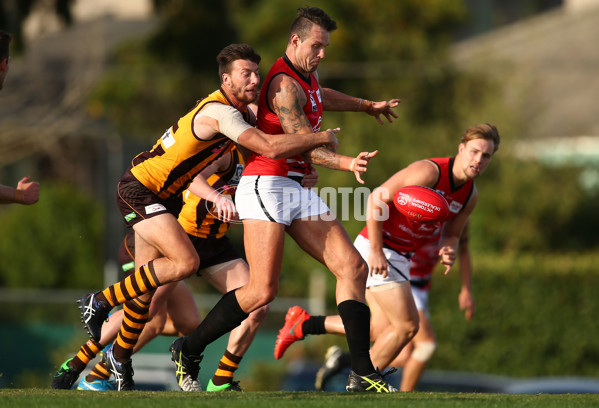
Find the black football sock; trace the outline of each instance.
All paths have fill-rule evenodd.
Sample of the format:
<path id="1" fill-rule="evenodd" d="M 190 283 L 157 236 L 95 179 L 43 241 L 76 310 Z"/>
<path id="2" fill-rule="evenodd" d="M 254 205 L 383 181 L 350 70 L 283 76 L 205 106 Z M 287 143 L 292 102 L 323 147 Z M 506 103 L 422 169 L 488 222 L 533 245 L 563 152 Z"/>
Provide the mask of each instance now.
<path id="1" fill-rule="evenodd" d="M 339 314 L 343 322 L 345 328 L 346 336 L 351 358 L 351 363 L 352 371 L 361 376 L 368 375 L 376 371 L 375 370 L 370 358 L 370 309 L 366 304 L 353 300 L 342 301 L 338 306 Z"/>
<path id="2" fill-rule="evenodd" d="M 308 334 L 313 335 L 326 334 L 325 327 L 325 316 L 312 316 L 302 324 L 302 332 L 304 335 Z"/>
<path id="3" fill-rule="evenodd" d="M 239 305 L 234 291 L 229 292 L 224 295 L 195 330 L 190 334 L 182 345 L 184 354 L 198 356 L 202 354 L 206 346 L 232 330 L 241 324 L 241 322 L 247 318 L 248 314 L 243 311 Z"/>

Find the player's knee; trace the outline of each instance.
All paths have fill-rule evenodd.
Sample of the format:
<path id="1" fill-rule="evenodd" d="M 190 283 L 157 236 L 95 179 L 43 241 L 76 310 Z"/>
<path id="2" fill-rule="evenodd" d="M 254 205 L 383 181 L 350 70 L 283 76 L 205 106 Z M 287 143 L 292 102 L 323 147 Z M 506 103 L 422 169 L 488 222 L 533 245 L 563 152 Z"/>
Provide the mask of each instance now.
<path id="1" fill-rule="evenodd" d="M 255 310 L 251 313 L 250 314 L 248 318 L 250 319 L 251 323 L 258 325 L 262 323 L 262 322 L 265 318 L 267 314 L 269 309 L 269 305 L 267 304 Z"/>
<path id="2" fill-rule="evenodd" d="M 276 297 L 278 290 L 275 288 L 270 288 L 261 293 L 258 300 L 258 301 L 256 305 L 256 308 L 262 307 L 268 304 L 273 301 Z"/>
<path id="3" fill-rule="evenodd" d="M 173 275 L 175 281 L 182 280 L 196 273 L 200 266 L 200 260 L 197 253 L 193 253 L 179 259 L 175 261 L 175 266 Z"/>
<path id="4" fill-rule="evenodd" d="M 415 320 L 410 320 L 406 325 L 406 329 L 407 337 L 411 340 L 418 333 L 419 329 L 419 320 L 417 319 Z"/>
<path id="5" fill-rule="evenodd" d="M 278 281 L 274 280 L 275 281 L 255 282 L 250 282 L 237 290 L 236 296 L 242 309 L 248 312 L 252 312 L 268 304 L 274 300 L 278 292 Z"/>
<path id="6" fill-rule="evenodd" d="M 418 361 L 427 362 L 433 355 L 435 351 L 437 346 L 435 342 L 414 342 L 414 349 L 411 355 L 411 357 Z"/>
<path id="7" fill-rule="evenodd" d="M 355 265 L 356 272 L 360 278 L 366 280 L 368 275 L 369 269 L 367 264 L 361 256 L 360 256 L 358 260 L 356 262 L 356 267 Z"/>
<path id="8" fill-rule="evenodd" d="M 418 320 L 406 320 L 393 326 L 393 331 L 395 336 L 402 341 L 407 342 L 414 338 L 419 329 L 419 324 Z"/>
<path id="9" fill-rule="evenodd" d="M 253 287 L 255 295 L 258 299 L 258 301 L 255 305 L 254 310 L 258 309 L 260 307 L 267 305 L 273 301 L 276 297 L 278 293 L 278 281 L 271 281 L 257 287 L 255 286 Z"/>
<path id="10" fill-rule="evenodd" d="M 344 277 L 352 282 L 362 282 L 365 284 L 368 274 L 368 266 L 367 264 L 357 251 L 355 251 L 355 256 L 349 256 L 345 261 L 340 267 L 341 271 L 341 277 Z"/>
<path id="11" fill-rule="evenodd" d="M 164 320 L 153 318 L 155 319 L 150 319 L 145 326 L 143 330 L 148 335 L 152 338 L 156 337 L 161 334 L 164 328 L 165 324 Z"/>
<path id="12" fill-rule="evenodd" d="M 191 334 L 199 325 L 200 324 L 200 320 L 199 318 L 197 319 L 193 319 L 185 320 L 184 324 L 179 324 L 176 328 L 181 336 L 187 336 Z"/>
<path id="13" fill-rule="evenodd" d="M 361 256 L 357 250 L 355 252 L 354 250 L 352 256 L 350 256 L 349 261 L 350 265 L 348 265 L 360 275 L 366 276 L 368 273 L 368 266 L 366 262 L 362 256 Z"/>

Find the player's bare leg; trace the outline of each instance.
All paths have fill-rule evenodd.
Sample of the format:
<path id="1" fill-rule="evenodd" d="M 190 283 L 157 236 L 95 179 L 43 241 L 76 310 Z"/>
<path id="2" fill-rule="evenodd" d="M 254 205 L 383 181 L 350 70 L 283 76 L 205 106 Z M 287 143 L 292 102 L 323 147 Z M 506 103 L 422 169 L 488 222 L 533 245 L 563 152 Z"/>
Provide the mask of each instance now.
<path id="1" fill-rule="evenodd" d="M 243 356 L 249 348 L 255 336 L 260 325 L 264 319 L 268 310 L 268 305 L 265 305 L 252 312 L 248 318 L 242 322 L 240 326 L 230 332 L 227 350 L 238 356 Z M 229 264 L 223 269 L 212 275 L 207 276 L 203 275 L 204 279 L 222 293 L 226 293 L 230 291 L 243 286 L 249 282 L 249 267 L 243 259 L 238 259 Z"/>
<path id="2" fill-rule="evenodd" d="M 385 290 L 374 291 L 370 288 L 365 293 L 372 312 L 372 332 L 377 334 L 370 352 L 373 364 L 381 369 L 387 368 L 406 344 L 411 340 L 418 330 L 419 321 L 418 312 L 411 293 L 410 285 L 408 283 Z"/>
<path id="3" fill-rule="evenodd" d="M 249 348 L 256 335 L 258 330 L 268 311 L 268 305 L 264 305 L 253 311 L 249 315 L 240 325 L 230 332 L 226 350 L 219 363 L 219 367 L 205 389 L 208 391 L 242 391 L 237 381 L 233 381 L 234 374 L 240 364 L 243 357 Z M 225 263 L 225 266 L 213 273 L 208 273 L 204 272 L 202 275 L 211 285 L 223 293 L 226 293 L 247 284 L 249 277 L 249 267 L 243 259 L 239 259 Z"/>
<path id="4" fill-rule="evenodd" d="M 135 248 L 136 252 L 136 269 L 140 268 L 143 264 L 138 265 L 138 243 L 139 237 L 159 254 L 153 258 L 147 255 L 143 255 L 139 258 L 144 264 L 153 260 L 155 273 L 161 284 L 182 280 L 196 273 L 200 265 L 199 257 L 188 236 L 174 216 L 170 214 L 165 214 L 137 223 L 134 227 L 136 234 Z"/>
<path id="5" fill-rule="evenodd" d="M 436 347 L 436 337 L 432 326 L 426 315 L 423 311 L 419 311 L 420 319 L 420 329 L 410 343 L 412 346 L 403 366 L 402 378 L 401 382 L 400 391 L 413 391 L 417 385 L 426 367 L 428 361 L 432 356 Z"/>
<path id="6" fill-rule="evenodd" d="M 249 279 L 248 283 L 239 289 L 227 292 L 219 301 L 190 336 L 176 340 L 171 346 L 174 360 L 183 360 L 177 369 L 196 371 L 206 346 L 238 326 L 248 317 L 251 312 L 273 300 L 278 290 L 278 284 L 282 262 L 282 253 L 284 245 L 284 226 L 280 224 L 253 220 L 244 220 L 244 237 L 246 254 L 250 268 Z"/>
<path id="7" fill-rule="evenodd" d="M 269 303 L 275 298 L 278 291 L 279 280 L 281 272 L 285 235 L 285 225 L 272 222 L 249 219 L 244 221 L 244 245 L 249 268 L 249 278 L 248 283 L 236 291 L 236 296 L 240 307 L 247 313 Z"/>
<path id="8" fill-rule="evenodd" d="M 345 335 L 345 329 L 343 325 L 343 321 L 339 315 L 334 315 L 330 316 L 326 316 L 325 321 L 325 330 L 327 334 Z"/>
<path id="9" fill-rule="evenodd" d="M 192 292 L 184 281 L 175 282 L 175 288 L 171 293 L 166 302 L 166 320 L 162 330 L 159 334 L 166 336 L 182 336 L 190 334 L 199 324 L 201 319 L 194 300 Z"/>
<path id="10" fill-rule="evenodd" d="M 371 361 L 369 352 L 370 344 L 370 311 L 365 302 L 365 286 L 368 270 L 367 265 L 353 245 L 346 231 L 337 220 L 330 213 L 314 218 L 295 220 L 288 228 L 288 232 L 303 250 L 325 265 L 337 277 L 336 297 L 339 313 L 343 323 L 350 352 L 352 369 L 348 386 L 348 390 L 353 391 L 359 388 L 358 383 L 369 376 L 374 376 L 375 382 L 380 383 L 383 387 L 387 387 L 375 371 Z"/>
<path id="11" fill-rule="evenodd" d="M 328 213 L 317 218 L 295 220 L 287 231 L 306 252 L 329 268 L 337 278 L 336 296 L 338 310 L 344 326 L 350 354 L 352 369 L 349 376 L 346 390 L 352 392 L 361 391 L 396 392 L 397 390 L 385 382 L 382 374 L 376 372 L 370 357 L 370 308 L 366 305 L 365 292 L 365 287 L 368 270 L 366 263 L 353 245 L 347 233 L 338 220 Z"/>
<path id="12" fill-rule="evenodd" d="M 183 279 L 195 273 L 199 266 L 199 258 L 186 233 L 172 214 L 162 214 L 155 217 L 144 220 L 134 225 L 136 236 L 135 248 L 136 256 L 136 270 L 122 281 L 112 285 L 100 292 L 83 296 L 80 300 L 82 312 L 82 320 L 92 339 L 98 341 L 101 335 L 101 327 L 112 307 L 137 298 L 141 303 L 140 307 L 145 308 L 149 303 L 149 297 L 141 298 L 141 296 L 152 292 L 161 285 Z M 145 246 L 154 250 L 155 256 L 138 255 L 138 251 L 144 251 Z M 145 262 L 137 262 L 143 257 Z"/>
<path id="13" fill-rule="evenodd" d="M 287 231 L 300 247 L 314 258 L 325 265 L 337 277 L 336 296 L 337 304 L 347 300 L 355 300 L 365 304 L 365 284 L 367 275 L 367 266 L 353 245 L 346 231 L 337 220 L 328 212 L 327 214 L 317 220 L 309 219 L 302 219 L 296 220 L 288 227 Z"/>

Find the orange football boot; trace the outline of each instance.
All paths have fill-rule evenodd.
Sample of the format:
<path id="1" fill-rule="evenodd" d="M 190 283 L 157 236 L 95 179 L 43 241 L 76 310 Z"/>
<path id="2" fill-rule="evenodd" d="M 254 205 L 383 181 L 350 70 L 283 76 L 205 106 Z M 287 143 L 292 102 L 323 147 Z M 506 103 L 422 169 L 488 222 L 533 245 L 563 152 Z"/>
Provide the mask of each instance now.
<path id="1" fill-rule="evenodd" d="M 280 330 L 275 343 L 274 356 L 277 360 L 281 358 L 289 346 L 295 342 L 304 338 L 302 328 L 302 324 L 311 317 L 305 310 L 298 306 L 293 306 L 288 311 L 285 318 L 285 325 Z"/>

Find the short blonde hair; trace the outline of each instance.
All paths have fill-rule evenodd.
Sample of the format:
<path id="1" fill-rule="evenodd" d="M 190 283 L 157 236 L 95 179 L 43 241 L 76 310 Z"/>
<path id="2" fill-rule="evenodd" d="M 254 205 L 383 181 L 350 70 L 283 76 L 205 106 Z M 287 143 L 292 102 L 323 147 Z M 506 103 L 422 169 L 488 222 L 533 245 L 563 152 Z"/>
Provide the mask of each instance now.
<path id="1" fill-rule="evenodd" d="M 500 136 L 497 129 L 493 124 L 485 123 L 474 126 L 468 128 L 465 132 L 461 139 L 461 143 L 466 143 L 471 140 L 480 139 L 491 140 L 494 144 L 494 153 L 498 150 L 500 142 Z"/>

